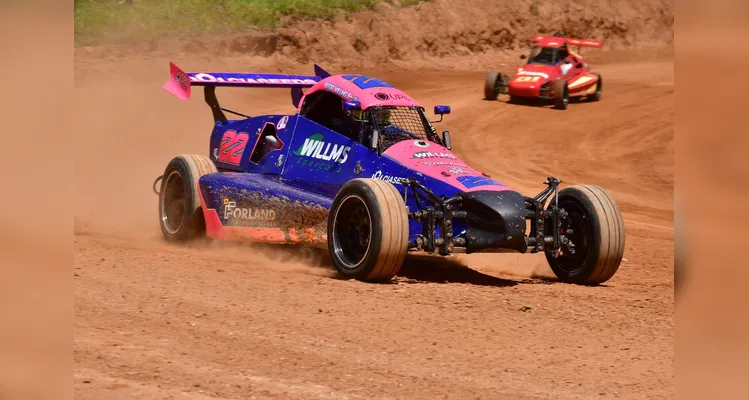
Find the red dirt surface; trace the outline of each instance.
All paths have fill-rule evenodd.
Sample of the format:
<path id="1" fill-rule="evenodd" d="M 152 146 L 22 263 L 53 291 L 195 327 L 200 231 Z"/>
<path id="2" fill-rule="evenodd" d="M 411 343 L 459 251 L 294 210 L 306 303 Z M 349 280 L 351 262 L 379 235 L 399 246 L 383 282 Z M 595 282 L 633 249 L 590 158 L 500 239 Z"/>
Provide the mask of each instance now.
<path id="1" fill-rule="evenodd" d="M 514 63 L 501 53 L 488 54 L 479 68 L 472 59 L 451 70 L 424 69 L 421 60 L 396 72 L 391 66 L 359 70 L 386 79 L 426 104 L 451 104 L 453 111 L 438 128 L 452 131 L 454 151 L 473 166 L 528 194 L 537 194 L 548 174 L 561 178 L 565 185 L 584 183 L 601 185 L 614 196 L 624 215 L 627 242 L 622 266 L 613 278 L 598 288 L 556 283 L 542 255 L 461 255 L 448 259 L 424 256 L 410 258 L 393 284 L 370 284 L 336 279 L 326 253 L 306 248 L 199 242 L 184 247 L 163 243 L 157 222 L 158 204 L 150 185 L 174 155 L 184 153 L 206 154 L 212 116 L 200 96 L 182 103 L 160 89 L 168 74 L 167 58 L 146 56 L 124 61 L 103 50 L 76 53 L 76 131 L 75 338 L 75 396 L 81 399 L 235 399 L 244 398 L 325 399 L 372 398 L 653 399 L 674 398 L 673 235 L 674 66 L 670 55 L 633 49 L 599 54 L 593 66 L 606 80 L 601 102 L 573 104 L 565 111 L 482 100 L 484 70 L 495 67 L 509 72 Z M 187 70 L 210 69 L 311 72 L 311 67 L 276 58 L 230 55 L 212 60 L 183 54 L 172 59 Z M 291 111 L 288 90 L 237 90 L 220 92 L 223 106 L 252 114 Z"/>

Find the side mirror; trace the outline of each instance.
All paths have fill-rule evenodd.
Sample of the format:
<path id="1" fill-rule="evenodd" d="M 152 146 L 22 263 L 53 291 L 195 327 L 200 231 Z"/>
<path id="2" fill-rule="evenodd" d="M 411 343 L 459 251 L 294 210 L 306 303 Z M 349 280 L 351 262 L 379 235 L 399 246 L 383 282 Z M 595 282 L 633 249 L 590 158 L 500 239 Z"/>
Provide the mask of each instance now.
<path id="1" fill-rule="evenodd" d="M 447 105 L 436 105 L 434 108 L 434 113 L 437 115 L 450 114 L 451 110 L 451 107 Z"/>
<path id="2" fill-rule="evenodd" d="M 450 135 L 449 131 L 446 130 L 442 132 L 442 139 L 445 146 L 448 150 L 451 150 L 451 142 Z"/>
<path id="3" fill-rule="evenodd" d="M 359 101 L 347 101 L 343 103 L 343 106 L 346 111 L 357 111 L 361 110 L 361 105 Z"/>
<path id="4" fill-rule="evenodd" d="M 523 60 L 527 58 L 528 57 L 524 54 L 521 54 L 520 57 L 521 60 Z"/>
<path id="5" fill-rule="evenodd" d="M 440 116 L 440 120 L 436 121 L 429 121 L 432 123 L 438 123 L 442 121 L 443 119 L 443 115 L 448 114 L 450 114 L 451 110 L 451 107 L 447 105 L 436 105 L 434 108 L 434 112 L 435 114 Z"/>

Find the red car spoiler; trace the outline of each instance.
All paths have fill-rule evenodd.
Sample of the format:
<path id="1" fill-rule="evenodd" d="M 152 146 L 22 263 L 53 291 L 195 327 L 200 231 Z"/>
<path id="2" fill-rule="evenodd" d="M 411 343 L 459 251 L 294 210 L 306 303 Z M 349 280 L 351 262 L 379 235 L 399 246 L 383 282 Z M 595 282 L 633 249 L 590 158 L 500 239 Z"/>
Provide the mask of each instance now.
<path id="1" fill-rule="evenodd" d="M 598 48 L 602 47 L 602 41 L 598 40 L 569 38 L 549 36 L 544 36 L 538 35 L 533 38 L 534 43 L 537 45 L 552 47 L 557 47 L 565 44 L 573 46 L 589 47 L 593 47 Z"/>

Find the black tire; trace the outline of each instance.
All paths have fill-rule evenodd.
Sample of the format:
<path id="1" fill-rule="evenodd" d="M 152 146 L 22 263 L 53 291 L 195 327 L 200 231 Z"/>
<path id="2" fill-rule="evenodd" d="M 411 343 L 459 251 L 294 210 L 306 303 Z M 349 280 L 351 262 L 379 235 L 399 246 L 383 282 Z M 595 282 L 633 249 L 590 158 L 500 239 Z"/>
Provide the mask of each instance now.
<path id="1" fill-rule="evenodd" d="M 598 73 L 594 73 L 594 75 L 596 75 L 598 79 L 596 86 L 596 92 L 592 95 L 589 96 L 589 100 L 592 101 L 599 101 L 601 97 L 602 93 L 602 76 Z"/>
<path id="2" fill-rule="evenodd" d="M 502 78 L 501 74 L 496 71 L 488 71 L 485 79 L 484 94 L 486 100 L 497 100 L 499 92 L 499 87 L 498 82 L 500 82 Z"/>
<path id="3" fill-rule="evenodd" d="M 159 218 L 161 230 L 164 238 L 170 241 L 184 241 L 195 238 L 205 231 L 205 223 L 197 190 L 196 183 L 201 176 L 218 172 L 215 166 L 209 158 L 198 155 L 183 154 L 173 158 L 167 166 L 161 180 L 161 189 L 159 193 Z"/>
<path id="4" fill-rule="evenodd" d="M 569 102 L 568 91 L 568 85 L 566 79 L 559 79 L 554 82 L 554 104 L 555 108 L 562 110 L 566 110 L 567 106 Z"/>
<path id="5" fill-rule="evenodd" d="M 617 271 L 623 257 L 625 242 L 623 217 L 618 206 L 612 197 L 600 187 L 592 185 L 576 185 L 559 190 L 559 206 L 568 212 L 568 227 L 574 228 L 569 236 L 575 246 L 575 254 L 564 254 L 555 259 L 548 249 L 545 256 L 552 270 L 559 279 L 564 282 L 587 285 L 596 285 L 609 280 Z"/>
<path id="6" fill-rule="evenodd" d="M 408 248 L 409 221 L 405 203 L 397 189 L 391 183 L 373 179 L 355 179 L 345 183 L 334 199 L 328 219 L 328 247 L 332 261 L 339 273 L 345 277 L 366 281 L 388 281 L 397 274 L 404 262 Z"/>

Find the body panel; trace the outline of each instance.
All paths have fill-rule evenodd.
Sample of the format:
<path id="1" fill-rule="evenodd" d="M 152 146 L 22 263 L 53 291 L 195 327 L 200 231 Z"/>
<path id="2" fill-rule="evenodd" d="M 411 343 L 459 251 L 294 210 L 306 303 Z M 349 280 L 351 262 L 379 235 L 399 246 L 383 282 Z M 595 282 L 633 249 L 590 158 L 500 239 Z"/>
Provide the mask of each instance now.
<path id="1" fill-rule="evenodd" d="M 348 74 L 346 75 L 337 75 L 328 77 L 322 80 L 313 86 L 305 93 L 305 97 L 321 90 L 329 91 L 338 95 L 346 101 L 359 101 L 363 110 L 374 106 L 411 106 L 422 107 L 419 103 L 405 93 L 396 88 L 392 85 L 382 80 L 368 76 Z M 304 99 L 300 103 L 299 109 L 300 109 Z"/>
<path id="2" fill-rule="evenodd" d="M 516 235 L 518 227 L 505 223 L 523 213 L 514 200 L 523 197 L 514 190 L 467 165 L 448 149 L 431 139 L 400 139 L 387 147 L 372 148 L 363 135 L 354 140 L 300 114 L 307 96 L 322 91 L 334 94 L 342 101 L 359 101 L 362 110 L 372 107 L 390 107 L 423 108 L 418 102 L 385 81 L 361 75 L 329 75 L 317 67 L 315 77 L 275 74 L 185 73 L 172 64 L 170 81 L 164 85 L 165 90 L 183 100 L 189 98 L 190 85 L 215 86 L 290 86 L 297 112 L 289 115 L 265 115 L 236 120 L 215 117 L 218 104 L 211 91 L 206 91 L 206 102 L 214 110 L 214 123 L 209 142 L 209 155 L 219 172 L 201 176 L 196 185 L 208 236 L 213 239 L 318 244 L 326 244 L 327 218 L 334 198 L 345 183 L 355 178 L 371 178 L 390 182 L 400 192 L 409 211 L 423 210 L 425 198 L 417 198 L 403 183 L 402 179 L 414 179 L 442 199 L 465 194 L 473 206 L 490 213 L 495 211 L 498 223 L 485 222 L 486 215 L 475 216 L 472 221 L 458 218 L 453 221 L 448 231 L 437 231 L 433 236 L 438 239 L 448 232 L 455 238 L 465 238 L 472 222 L 477 252 Z M 409 219 L 409 243 L 424 234 L 424 223 L 416 219 Z M 294 91 L 302 87 L 311 88 L 302 95 Z M 488 232 L 486 226 L 500 230 L 496 232 Z M 398 120 L 394 119 L 389 126 L 397 127 Z M 425 131 L 436 132 L 430 125 Z M 462 209 L 457 202 L 454 210 Z"/>

